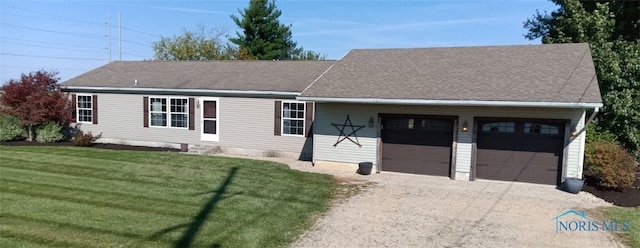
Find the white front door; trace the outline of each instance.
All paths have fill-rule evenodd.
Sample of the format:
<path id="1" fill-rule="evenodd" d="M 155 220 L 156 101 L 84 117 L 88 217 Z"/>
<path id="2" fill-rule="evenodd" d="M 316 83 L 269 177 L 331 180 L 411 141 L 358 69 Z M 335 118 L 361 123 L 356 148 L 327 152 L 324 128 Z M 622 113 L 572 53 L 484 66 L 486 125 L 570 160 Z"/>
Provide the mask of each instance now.
<path id="1" fill-rule="evenodd" d="M 219 141 L 219 127 L 218 123 L 219 115 L 218 98 L 206 98 L 202 97 L 204 98 L 200 98 L 201 112 L 201 141 Z"/>

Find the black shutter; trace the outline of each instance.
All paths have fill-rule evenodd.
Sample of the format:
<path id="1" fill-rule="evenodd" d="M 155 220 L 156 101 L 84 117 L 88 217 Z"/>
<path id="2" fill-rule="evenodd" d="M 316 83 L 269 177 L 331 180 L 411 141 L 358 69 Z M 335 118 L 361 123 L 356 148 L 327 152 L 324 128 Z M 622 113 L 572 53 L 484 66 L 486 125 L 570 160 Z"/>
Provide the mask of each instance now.
<path id="1" fill-rule="evenodd" d="M 143 113 L 144 117 L 143 118 L 143 127 L 149 127 L 149 97 L 145 97 L 147 96 L 143 97 Z"/>
<path id="2" fill-rule="evenodd" d="M 98 99 L 97 95 L 93 95 L 92 98 L 92 118 L 93 124 L 98 124 Z"/>
<path id="3" fill-rule="evenodd" d="M 72 103 L 71 110 L 71 119 L 72 117 L 71 123 L 76 123 L 77 119 L 77 109 L 76 94 L 71 94 L 71 98 Z"/>
<path id="4" fill-rule="evenodd" d="M 194 103 L 195 99 L 193 98 L 189 98 L 188 101 L 189 106 L 188 119 L 189 125 L 188 123 L 189 130 L 195 130 L 195 115 L 195 105 Z"/>
<path id="5" fill-rule="evenodd" d="M 279 136 L 281 136 L 281 117 L 282 113 L 281 109 L 282 101 L 275 101 L 275 108 L 274 113 L 275 111 L 274 122 L 274 135 Z"/>

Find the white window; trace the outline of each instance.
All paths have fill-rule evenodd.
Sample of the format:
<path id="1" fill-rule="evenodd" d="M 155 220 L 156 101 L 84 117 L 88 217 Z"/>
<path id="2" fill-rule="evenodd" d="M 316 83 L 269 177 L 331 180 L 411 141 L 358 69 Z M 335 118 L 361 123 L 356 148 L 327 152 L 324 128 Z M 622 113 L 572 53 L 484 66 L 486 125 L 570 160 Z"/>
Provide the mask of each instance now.
<path id="1" fill-rule="evenodd" d="M 157 127 L 166 127 L 167 125 L 167 102 L 166 98 L 150 98 L 150 104 L 149 102 L 150 110 L 149 112 L 150 116 L 150 126 Z"/>
<path id="2" fill-rule="evenodd" d="M 305 102 L 283 102 L 282 111 L 282 134 L 287 135 L 304 135 L 305 129 Z"/>
<path id="3" fill-rule="evenodd" d="M 548 134 L 555 135 L 560 133 L 560 131 L 558 127 L 550 125 L 545 124 L 535 123 L 525 122 L 524 129 L 525 127 L 524 131 L 525 133 L 542 134 Z"/>
<path id="4" fill-rule="evenodd" d="M 514 133 L 515 131 L 515 122 L 493 122 L 489 123 L 483 124 L 482 129 L 483 132 L 491 132 L 510 133 Z"/>
<path id="5" fill-rule="evenodd" d="M 178 98 L 171 98 L 170 103 L 171 101 L 171 115 L 170 119 L 171 127 L 188 128 L 188 99 Z"/>
<path id="6" fill-rule="evenodd" d="M 92 96 L 90 95 L 77 95 L 76 104 L 77 122 L 93 123 L 93 105 Z"/>
<path id="7" fill-rule="evenodd" d="M 151 97 L 149 99 L 149 106 L 150 126 L 155 127 L 163 127 L 186 128 L 188 127 L 188 98 L 173 98 Z"/>

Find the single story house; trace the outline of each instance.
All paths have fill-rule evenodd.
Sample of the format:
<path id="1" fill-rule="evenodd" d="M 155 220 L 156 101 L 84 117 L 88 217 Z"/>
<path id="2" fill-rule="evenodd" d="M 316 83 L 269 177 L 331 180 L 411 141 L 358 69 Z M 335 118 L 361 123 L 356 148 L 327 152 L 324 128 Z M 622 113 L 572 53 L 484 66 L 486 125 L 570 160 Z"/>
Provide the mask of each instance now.
<path id="1" fill-rule="evenodd" d="M 215 152 L 220 149 L 227 153 L 272 156 L 288 156 L 303 159 L 311 159 L 311 126 L 313 119 L 313 103 L 297 101 L 296 97 L 312 82 L 333 65 L 336 61 L 181 61 L 177 62 L 157 61 L 113 62 L 64 82 L 61 88 L 70 93 L 75 110 L 75 125 L 82 131 L 103 135 L 97 142 L 149 146 L 184 148 L 206 152 Z"/>
<path id="2" fill-rule="evenodd" d="M 76 122 L 81 130 L 102 134 L 101 142 L 157 146 L 187 147 L 191 149 L 220 149 L 229 153 L 293 157 L 312 160 L 315 166 L 354 170 L 359 162 L 372 162 L 376 172 L 387 171 L 443 176 L 458 180 L 488 179 L 558 185 L 567 177 L 581 177 L 584 153 L 585 127 L 603 105 L 588 43 L 540 45 L 398 49 L 354 49 L 338 61 L 327 61 L 113 62 L 63 83 L 63 88 L 71 93 L 76 109 Z"/>
<path id="3" fill-rule="evenodd" d="M 313 160 L 316 165 L 355 169 L 354 164 L 363 161 L 373 162 L 378 170 L 443 176 L 461 180 L 485 179 L 539 183 L 557 185 L 566 177 L 582 177 L 585 142 L 586 111 L 603 107 L 590 50 L 588 44 L 552 44 L 541 45 L 406 49 L 376 49 L 352 50 L 334 65 L 327 73 L 311 84 L 297 99 L 316 103 L 314 129 Z"/>

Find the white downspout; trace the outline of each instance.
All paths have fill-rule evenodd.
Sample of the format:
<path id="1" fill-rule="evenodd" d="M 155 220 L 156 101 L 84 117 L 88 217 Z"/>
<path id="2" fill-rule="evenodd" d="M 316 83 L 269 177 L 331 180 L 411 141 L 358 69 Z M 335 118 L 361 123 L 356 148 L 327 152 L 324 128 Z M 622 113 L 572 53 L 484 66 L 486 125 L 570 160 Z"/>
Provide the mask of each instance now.
<path id="1" fill-rule="evenodd" d="M 590 123 L 591 123 L 599 111 L 599 107 L 596 107 L 595 106 L 594 111 L 587 120 L 580 131 L 574 131 L 572 129 L 572 138 L 579 137 L 581 133 L 585 132 Z M 573 133 L 575 132 L 575 134 Z"/>
<path id="2" fill-rule="evenodd" d="M 599 107 L 595 107 L 593 112 L 584 124 L 580 131 L 574 133 L 572 130 L 572 139 L 580 138 L 579 139 L 580 146 L 579 150 L 579 154 L 584 154 L 578 158 L 578 164 L 579 168 L 578 171 L 579 175 L 571 175 L 574 177 L 578 178 L 582 178 L 584 167 L 584 158 L 586 135 L 582 135 L 583 132 L 586 132 L 588 126 L 593 120 L 599 111 Z"/>

